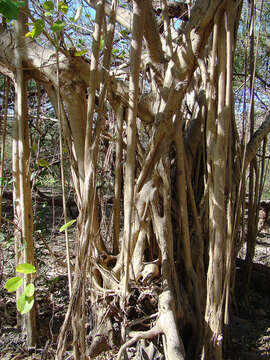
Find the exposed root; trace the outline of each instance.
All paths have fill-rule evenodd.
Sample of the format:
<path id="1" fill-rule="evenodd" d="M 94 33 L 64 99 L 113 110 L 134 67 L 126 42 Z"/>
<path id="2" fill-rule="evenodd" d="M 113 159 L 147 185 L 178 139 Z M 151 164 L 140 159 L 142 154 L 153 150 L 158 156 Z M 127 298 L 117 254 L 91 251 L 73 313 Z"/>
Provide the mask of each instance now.
<path id="1" fill-rule="evenodd" d="M 120 360 L 122 356 L 124 351 L 129 347 L 131 346 L 136 342 L 142 339 L 150 339 L 155 337 L 160 334 L 161 334 L 161 330 L 158 325 L 155 325 L 153 328 L 147 331 L 138 331 L 130 332 L 129 335 L 132 338 L 122 345 L 119 351 L 117 358 L 117 360 Z"/>
<path id="2" fill-rule="evenodd" d="M 124 351 L 139 340 L 144 339 L 151 339 L 155 337 L 160 334 L 165 334 L 165 352 L 167 360 L 184 360 L 185 356 L 185 352 L 183 344 L 178 332 L 175 318 L 174 309 L 174 303 L 173 298 L 171 292 L 168 290 L 162 293 L 159 297 L 159 317 L 155 326 L 151 329 L 147 331 L 132 331 L 128 334 L 131 339 L 121 346 L 118 355 L 117 360 L 120 360 L 122 356 Z"/>
<path id="3" fill-rule="evenodd" d="M 89 354 L 90 358 L 92 358 L 103 352 L 112 348 L 117 342 L 114 335 L 114 331 L 111 320 L 109 316 L 109 309 L 108 307 L 103 315 L 100 310 L 101 309 L 97 309 L 97 319 L 96 321 L 98 325 L 91 335 L 92 340 L 89 349 Z"/>

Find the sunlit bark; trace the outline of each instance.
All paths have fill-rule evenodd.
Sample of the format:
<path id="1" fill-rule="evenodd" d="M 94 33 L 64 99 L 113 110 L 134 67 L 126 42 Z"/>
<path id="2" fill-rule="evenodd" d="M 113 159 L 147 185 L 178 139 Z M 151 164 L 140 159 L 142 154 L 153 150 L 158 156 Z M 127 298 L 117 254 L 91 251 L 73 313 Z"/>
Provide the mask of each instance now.
<path id="1" fill-rule="evenodd" d="M 19 243 L 17 246 L 17 254 L 21 263 L 26 263 L 35 264 L 34 257 L 33 226 L 32 201 L 30 182 L 30 158 L 29 135 L 27 112 L 27 96 L 26 81 L 23 68 L 23 64 L 20 50 L 24 45 L 23 41 L 26 28 L 26 19 L 23 13 L 20 12 L 18 20 L 15 23 L 15 55 L 16 73 L 15 75 L 16 89 L 15 116 L 17 141 L 14 144 L 17 148 L 15 163 L 16 174 L 14 174 L 15 180 L 19 182 L 15 186 L 16 201 L 19 199 L 19 204 L 21 232 L 21 237 L 18 237 Z M 24 315 L 24 324 L 27 335 L 27 342 L 29 346 L 35 346 L 37 342 L 36 313 L 34 306 L 30 312 Z M 24 277 L 27 281 L 34 280 L 34 276 L 30 274 Z M 19 247 L 24 247 L 20 255 Z"/>

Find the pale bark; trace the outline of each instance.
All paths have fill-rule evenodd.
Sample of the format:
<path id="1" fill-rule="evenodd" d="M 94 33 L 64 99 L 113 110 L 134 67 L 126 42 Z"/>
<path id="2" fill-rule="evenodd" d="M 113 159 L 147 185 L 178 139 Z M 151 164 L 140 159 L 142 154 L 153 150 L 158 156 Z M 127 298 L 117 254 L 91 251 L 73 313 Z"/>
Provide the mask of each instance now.
<path id="1" fill-rule="evenodd" d="M 207 171 L 209 190 L 209 262 L 207 276 L 207 299 L 205 313 L 205 320 L 206 324 L 204 348 L 202 357 L 203 359 L 212 358 L 218 360 L 222 360 L 222 318 L 223 296 L 222 294 L 224 265 L 224 254 L 225 202 L 225 178 L 227 151 L 224 122 L 224 94 L 226 85 L 224 81 L 225 79 L 225 51 L 224 26 L 222 13 L 218 12 L 215 17 L 213 37 L 213 45 L 211 57 L 210 85 L 209 94 L 209 107 L 208 112 L 209 116 L 207 120 L 208 130 L 206 135 L 208 140 L 207 147 Z M 216 111 L 214 102 L 214 98 L 218 98 L 218 106 Z M 216 70 L 218 75 L 218 83 L 216 88 L 216 78 L 215 76 Z"/>
<path id="2" fill-rule="evenodd" d="M 235 224 L 233 220 L 233 195 L 232 172 L 232 138 L 231 135 L 228 139 L 228 164 L 227 168 L 228 174 L 228 197 L 226 226 L 227 226 L 225 257 L 225 277 L 224 281 L 225 295 L 224 324 L 225 328 L 224 331 L 226 338 L 224 343 L 228 342 L 228 328 L 230 320 L 230 303 L 232 275 L 233 251 L 233 233 Z M 232 125 L 231 125 L 233 117 L 232 104 L 232 83 L 233 61 L 234 44 L 233 31 L 233 7 L 228 4 L 226 8 L 225 15 L 226 45 L 226 83 L 225 106 L 225 120 L 227 117 L 227 122 L 226 127 L 229 134 L 232 129 Z"/>
<path id="3" fill-rule="evenodd" d="M 122 162 L 123 158 L 123 148 L 122 150 L 123 144 L 122 136 L 123 126 L 123 105 L 120 103 L 118 106 L 116 113 L 116 147 L 115 154 L 116 152 L 115 167 L 115 175 L 114 198 L 114 247 L 113 245 L 114 254 L 118 254 L 119 250 L 119 246 L 120 224 L 120 216 L 121 194 L 123 170 Z"/>
<path id="4" fill-rule="evenodd" d="M 247 146 L 247 148 L 245 160 L 245 167 L 247 167 L 255 156 L 258 149 L 262 141 L 270 131 L 270 112 L 267 112 L 267 113 L 263 122 L 260 127 L 256 130 L 253 136 L 250 140 Z"/>
<path id="5" fill-rule="evenodd" d="M 145 22 L 144 35 L 151 63 L 161 64 L 165 62 L 165 55 L 162 48 L 162 45 L 160 36 L 156 20 L 152 6 L 152 1 L 150 0 L 146 0 L 145 3 Z"/>
<path id="6" fill-rule="evenodd" d="M 82 204 L 78 221 L 80 234 L 76 262 L 74 282 L 74 287 L 67 314 L 59 336 L 57 356 L 60 360 L 65 347 L 66 335 L 70 321 L 72 321 L 73 335 L 75 339 L 79 339 L 74 343 L 74 355 L 77 360 L 86 356 L 85 327 L 81 328 L 80 324 L 85 324 L 85 300 L 86 272 L 89 267 L 89 262 L 90 256 L 97 256 L 101 251 L 99 243 L 99 226 L 97 220 L 97 203 L 96 186 L 97 168 L 99 145 L 99 140 L 103 125 L 102 118 L 103 114 L 105 97 L 108 83 L 108 67 L 110 63 L 111 49 L 113 36 L 107 37 L 106 48 L 104 56 L 103 71 L 103 82 L 101 88 L 100 85 L 100 78 L 98 70 L 98 66 L 100 42 L 102 31 L 102 24 L 104 16 L 104 5 L 105 1 L 102 0 L 97 3 L 96 24 L 93 39 L 91 64 L 90 69 L 90 79 L 88 97 L 87 117 L 86 136 L 84 146 L 84 172 L 85 176 L 82 193 Z M 95 119 L 95 102 L 96 92 L 100 88 L 99 104 L 97 108 L 97 116 Z M 94 292 L 91 297 L 95 298 Z M 116 10 L 114 5 L 112 11 Z M 92 349 L 93 353 L 96 350 Z"/>
<path id="7" fill-rule="evenodd" d="M 120 349 L 118 355 L 117 360 L 120 360 L 125 349 L 132 345 L 141 339 L 151 339 L 158 336 L 158 335 L 163 334 L 165 338 L 165 355 L 167 360 L 185 360 L 185 352 L 183 344 L 181 338 L 179 338 L 179 333 L 176 324 L 175 311 L 175 307 L 173 298 L 172 294 L 168 289 L 160 295 L 159 300 L 159 317 L 157 321 L 155 326 L 151 329 L 147 331 L 132 331 L 128 334 L 131 339 L 126 342 Z"/>
<path id="8" fill-rule="evenodd" d="M 131 31 L 132 22 L 132 18 L 130 13 L 127 9 L 123 8 L 119 8 L 117 14 L 116 21 L 123 26 L 129 31 Z M 85 0 L 92 8 L 96 9 L 98 1 L 99 0 Z M 105 11 L 106 15 L 110 15 L 111 8 L 109 3 L 106 1 L 105 7 Z"/>
<path id="9" fill-rule="evenodd" d="M 56 53 L 57 71 L 57 112 L 58 120 L 59 128 L 58 126 L 59 134 L 60 160 L 61 185 L 62 193 L 62 199 L 63 211 L 64 221 L 65 225 L 68 221 L 67 212 L 66 200 L 65 181 L 64 163 L 63 154 L 63 145 L 62 124 L 64 123 L 63 118 L 64 114 L 63 111 L 63 107 L 61 101 L 60 92 L 59 69 L 59 45 L 60 42 L 58 34 L 57 43 Z M 64 231 L 65 233 L 66 255 L 66 265 L 67 263 L 68 280 L 69 296 L 71 299 L 72 289 L 72 277 L 71 270 L 70 251 L 70 247 L 69 240 L 68 231 L 67 227 Z"/>
<path id="10" fill-rule="evenodd" d="M 178 329 L 176 313 L 176 305 L 181 308 L 180 302 L 181 303 L 177 280 L 176 271 L 174 263 L 173 246 L 173 235 L 171 219 L 170 215 L 171 211 L 171 194 L 170 190 L 169 161 L 168 157 L 164 156 L 158 167 L 158 172 L 162 182 L 162 189 L 161 187 L 163 202 L 163 212 L 158 203 L 157 193 L 151 204 L 151 208 L 153 213 L 153 225 L 161 253 L 161 272 L 162 286 L 164 290 L 159 299 L 159 306 L 162 314 L 164 310 L 164 316 L 161 316 L 161 324 L 162 331 L 165 335 L 165 358 L 170 360 L 175 359 L 179 360 L 185 358 L 185 353 L 181 338 Z"/>
<path id="11" fill-rule="evenodd" d="M 251 276 L 252 262 L 255 252 L 256 232 L 257 225 L 256 222 L 256 208 L 257 196 L 256 191 L 259 178 L 255 174 L 256 160 L 252 160 L 249 165 L 248 202 L 248 212 L 247 235 L 247 249 L 245 259 L 246 267 L 246 279 L 244 287 L 244 295 L 246 298 Z M 250 20 L 249 41 L 249 66 L 250 80 L 249 109 L 248 118 L 249 124 L 250 138 L 252 138 L 254 131 L 254 93 L 255 65 L 254 43 L 255 11 L 255 7 L 254 0 L 251 0 L 249 3 Z"/>
<path id="12" fill-rule="evenodd" d="M 132 221 L 134 205 L 133 206 L 134 198 L 135 164 L 136 139 L 137 133 L 136 121 L 137 117 L 137 109 L 139 90 L 139 80 L 142 45 L 142 40 L 144 28 L 144 16 L 145 6 L 143 1 L 139 0 L 134 2 L 132 29 L 132 36 L 130 57 L 131 61 L 131 72 L 129 86 L 129 106 L 127 126 L 127 146 L 125 172 L 124 185 L 125 183 L 124 192 L 124 226 L 125 232 L 124 237 L 124 241 L 122 245 L 122 253 L 126 259 L 124 261 L 125 265 L 124 296 L 127 295 L 128 288 L 129 272 L 130 250 L 130 246 L 132 235 Z"/>
<path id="13" fill-rule="evenodd" d="M 2 121 L 2 117 L 0 116 L 1 117 L 0 122 L 1 145 L 1 154 L 0 175 L 0 179 L 1 183 L 0 188 L 0 227 L 1 229 L 2 221 L 2 201 L 3 197 L 4 181 L 4 176 L 5 156 L 6 143 L 7 125 L 8 106 L 8 102 L 10 87 L 10 81 L 7 77 L 5 83 L 5 98 L 4 105 L 3 124 Z"/>
<path id="14" fill-rule="evenodd" d="M 23 262 L 26 263 L 34 264 L 33 224 L 32 203 L 30 181 L 30 172 L 29 163 L 30 159 L 29 136 L 27 113 L 27 99 L 26 80 L 24 75 L 22 58 L 21 55 L 21 50 L 24 45 L 23 40 L 26 28 L 25 22 L 26 20 L 25 16 L 20 12 L 18 20 L 15 23 L 15 37 L 16 45 L 15 52 L 16 74 L 15 80 L 16 82 L 16 109 L 15 118 L 17 123 L 18 135 L 18 143 L 17 141 L 18 150 L 17 154 L 18 158 L 18 166 L 16 169 L 19 175 L 15 178 L 19 181 L 20 207 L 20 211 L 22 231 L 22 240 L 26 242 L 23 253 Z M 25 328 L 27 335 L 27 342 L 29 346 L 35 346 L 37 342 L 36 313 L 34 306 L 25 316 Z M 25 277 L 28 281 L 34 280 L 34 276 L 30 274 Z"/>
<path id="15" fill-rule="evenodd" d="M 14 121 L 13 125 L 12 134 L 12 168 L 13 178 L 12 176 L 13 184 L 13 202 L 14 222 L 16 225 L 14 231 L 14 236 L 15 258 L 15 266 L 16 266 L 23 262 L 23 248 L 24 244 L 21 229 L 21 217 L 20 194 L 19 166 L 18 149 L 18 138 L 19 140 L 18 131 L 18 122 Z M 22 330 L 23 326 L 22 316 L 17 312 L 17 327 Z M 16 301 L 23 292 L 22 287 L 16 291 Z"/>

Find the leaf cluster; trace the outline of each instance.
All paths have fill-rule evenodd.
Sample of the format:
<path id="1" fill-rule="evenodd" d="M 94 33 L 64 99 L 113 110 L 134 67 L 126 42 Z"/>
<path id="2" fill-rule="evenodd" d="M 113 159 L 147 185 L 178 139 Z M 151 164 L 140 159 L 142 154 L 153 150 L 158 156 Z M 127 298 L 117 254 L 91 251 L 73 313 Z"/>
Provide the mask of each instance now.
<path id="1" fill-rule="evenodd" d="M 30 283 L 26 285 L 26 286 L 23 293 L 21 294 L 17 300 L 17 309 L 21 314 L 25 314 L 29 312 L 32 308 L 34 304 L 34 299 L 35 287 L 33 283 Z M 23 278 L 18 276 L 10 278 L 7 282 L 6 281 L 5 287 L 9 292 L 13 292 L 18 290 L 23 284 Z M 34 265 L 28 263 L 24 263 L 17 266 L 16 269 L 17 272 L 25 274 L 31 274 L 36 272 L 36 269 Z"/>
<path id="2" fill-rule="evenodd" d="M 0 0 L 0 13 L 8 20 L 6 21 L 11 21 L 17 19 L 18 17 L 19 9 L 25 5 L 24 1 L 6 0 Z"/>

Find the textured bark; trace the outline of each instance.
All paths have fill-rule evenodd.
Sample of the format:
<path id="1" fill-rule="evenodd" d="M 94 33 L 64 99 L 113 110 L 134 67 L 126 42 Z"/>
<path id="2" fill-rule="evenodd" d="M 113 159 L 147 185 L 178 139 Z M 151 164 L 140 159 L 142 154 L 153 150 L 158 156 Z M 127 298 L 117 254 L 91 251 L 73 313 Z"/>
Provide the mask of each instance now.
<path id="1" fill-rule="evenodd" d="M 123 142 L 122 138 L 123 126 L 123 121 L 124 111 L 123 107 L 120 103 L 116 112 L 116 149 L 115 154 L 116 152 L 115 167 L 115 175 L 114 198 L 114 244 L 113 249 L 115 254 L 119 253 L 119 236 L 120 232 L 121 200 L 121 190 L 122 186 L 123 168 L 122 164 L 123 154 Z"/>
<path id="2" fill-rule="evenodd" d="M 27 114 L 27 99 L 26 80 L 24 75 L 22 58 L 21 55 L 20 50 L 24 45 L 23 40 L 26 28 L 26 19 L 21 11 L 18 19 L 15 23 L 15 41 L 16 45 L 15 52 L 16 76 L 15 75 L 16 87 L 16 108 L 15 117 L 17 124 L 17 152 L 18 160 L 16 168 L 17 173 L 16 179 L 19 183 L 20 214 L 21 220 L 21 240 L 27 244 L 24 247 L 22 258 L 21 257 L 22 263 L 29 263 L 34 265 L 33 221 L 31 192 L 30 181 L 30 172 L 29 165 L 30 157 L 29 132 Z M 24 324 L 27 335 L 27 340 L 28 346 L 35 346 L 37 342 L 36 312 L 34 306 L 24 317 Z M 34 280 L 34 276 L 30 274 L 24 277 L 29 281 Z"/>
<path id="3" fill-rule="evenodd" d="M 10 79 L 7 79 L 4 89 L 5 95 L 4 105 L 3 124 L 2 123 L 2 118 L 1 116 L 0 123 L 1 144 L 1 157 L 0 172 L 0 176 L 1 182 L 2 182 L 4 178 L 5 152 L 6 144 L 7 124 L 8 107 L 8 103 L 10 87 Z M 0 228 L 2 224 L 2 205 L 3 193 L 4 185 L 5 184 L 1 183 L 0 190 Z"/>
<path id="4" fill-rule="evenodd" d="M 225 126 L 224 105 L 226 85 L 225 80 L 225 41 L 224 20 L 223 13 L 218 12 L 215 17 L 212 52 L 211 57 L 210 86 L 208 94 L 209 98 L 208 118 L 207 121 L 208 128 L 206 136 L 208 140 L 207 147 L 207 172 L 209 187 L 209 262 L 207 276 L 207 298 L 205 314 L 205 320 L 206 324 L 204 349 L 202 358 L 222 360 L 222 317 L 223 297 L 222 292 L 223 284 L 224 262 L 225 224 L 225 176 L 227 157 L 226 131 Z M 217 97 L 218 104 L 216 110 L 214 102 Z"/>
<path id="5" fill-rule="evenodd" d="M 140 65 L 142 46 L 142 39 L 144 28 L 145 5 L 143 1 L 135 1 L 134 4 L 132 28 L 132 36 L 130 57 L 131 61 L 131 73 L 129 85 L 129 92 L 130 96 L 129 103 L 129 107 L 127 125 L 127 143 L 126 160 L 124 185 L 125 183 L 124 192 L 124 227 L 125 231 L 124 238 L 124 243 L 122 247 L 123 255 L 125 259 L 125 281 L 124 296 L 127 296 L 129 275 L 130 250 L 130 246 L 132 235 L 132 222 L 134 202 L 135 163 L 136 140 L 137 134 L 136 124 L 137 112 L 137 107 L 139 91 L 139 85 Z"/>
<path id="6" fill-rule="evenodd" d="M 185 352 L 184 347 L 182 341 L 179 337 L 179 335 L 176 323 L 175 312 L 175 307 L 173 297 L 171 292 L 167 290 L 160 295 L 159 302 L 160 309 L 159 310 L 159 317 L 155 326 L 151 329 L 143 332 L 135 331 L 130 332 L 129 335 L 132 338 L 124 344 L 120 349 L 118 355 L 117 360 L 120 360 L 125 349 L 141 339 L 151 339 L 160 335 L 164 335 L 165 341 L 165 353 L 166 359 L 171 360 L 185 360 Z"/>

